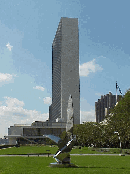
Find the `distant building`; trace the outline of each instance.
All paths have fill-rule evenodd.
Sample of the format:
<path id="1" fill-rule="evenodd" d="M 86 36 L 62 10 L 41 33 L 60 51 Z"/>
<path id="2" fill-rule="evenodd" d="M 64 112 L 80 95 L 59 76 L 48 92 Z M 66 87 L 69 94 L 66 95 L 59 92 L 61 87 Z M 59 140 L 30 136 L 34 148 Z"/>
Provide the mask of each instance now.
<path id="1" fill-rule="evenodd" d="M 79 72 L 79 42 L 78 23 L 78 19 L 76 18 L 66 18 L 62 17 L 59 23 L 54 40 L 53 39 L 52 50 L 52 104 L 49 109 L 51 113 L 49 113 L 50 116 L 49 121 L 55 122 L 57 118 L 59 122 L 60 120 L 67 123 L 67 114 L 68 100 L 70 95 L 72 95 L 74 110 L 74 124 L 80 124 L 80 93 Z"/>
<path id="2" fill-rule="evenodd" d="M 104 120 L 106 115 L 110 108 L 113 108 L 116 104 L 116 95 L 112 95 L 112 94 L 110 91 L 109 94 L 103 95 L 105 96 L 101 95 L 101 99 L 97 99 L 99 100 L 96 102 L 95 103 L 95 110 L 96 122 L 98 123 Z M 118 102 L 121 95 L 117 95 L 117 100 Z"/>

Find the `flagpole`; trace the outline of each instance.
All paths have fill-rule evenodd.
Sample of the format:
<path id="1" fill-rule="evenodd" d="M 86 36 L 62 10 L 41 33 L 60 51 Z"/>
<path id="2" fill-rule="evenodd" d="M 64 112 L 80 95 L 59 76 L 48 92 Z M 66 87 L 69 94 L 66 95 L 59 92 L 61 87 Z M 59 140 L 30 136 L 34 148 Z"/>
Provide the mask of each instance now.
<path id="1" fill-rule="evenodd" d="M 116 105 L 117 103 L 117 80 L 116 82 Z"/>

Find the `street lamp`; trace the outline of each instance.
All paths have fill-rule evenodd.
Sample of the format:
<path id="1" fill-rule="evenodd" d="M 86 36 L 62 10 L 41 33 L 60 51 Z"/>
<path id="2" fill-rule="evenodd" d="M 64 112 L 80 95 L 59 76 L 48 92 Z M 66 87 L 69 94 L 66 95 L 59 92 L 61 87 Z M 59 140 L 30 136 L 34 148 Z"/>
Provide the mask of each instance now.
<path id="1" fill-rule="evenodd" d="M 122 153 L 121 140 L 120 139 L 119 132 L 114 132 L 114 134 L 118 134 L 120 142 L 120 155 Z"/>

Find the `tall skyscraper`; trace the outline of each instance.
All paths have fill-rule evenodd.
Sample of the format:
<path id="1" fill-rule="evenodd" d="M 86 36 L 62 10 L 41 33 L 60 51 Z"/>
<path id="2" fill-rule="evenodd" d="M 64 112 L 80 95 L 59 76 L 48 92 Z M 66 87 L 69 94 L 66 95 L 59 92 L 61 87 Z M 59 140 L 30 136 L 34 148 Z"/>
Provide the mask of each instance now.
<path id="1" fill-rule="evenodd" d="M 49 121 L 55 121 L 57 118 L 63 122 L 67 122 L 67 110 L 69 97 L 71 94 L 73 102 L 74 118 L 74 124 L 80 124 L 80 92 L 79 71 L 79 44 L 78 23 L 78 19 L 76 18 L 66 18 L 62 17 L 59 23 L 54 40 L 53 39 L 52 50 L 52 99 L 51 112 L 50 116 Z"/>

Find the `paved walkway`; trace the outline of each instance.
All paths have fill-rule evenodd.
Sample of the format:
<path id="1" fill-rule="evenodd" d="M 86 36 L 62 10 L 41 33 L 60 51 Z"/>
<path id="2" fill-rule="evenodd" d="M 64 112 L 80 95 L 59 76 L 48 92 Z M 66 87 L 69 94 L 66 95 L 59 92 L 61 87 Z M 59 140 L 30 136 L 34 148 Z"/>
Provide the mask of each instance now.
<path id="1" fill-rule="evenodd" d="M 121 156 L 121 154 L 69 154 L 72 156 Z M 0 155 L 0 157 L 13 157 L 17 156 L 28 157 L 28 155 Z M 39 157 L 48 157 L 48 155 L 39 155 Z M 34 156 L 38 157 L 38 155 L 29 155 L 29 157 L 36 157 Z M 52 155 L 49 155 L 49 157 L 52 156 L 54 156 L 54 154 L 50 154 Z M 130 156 L 128 155 L 123 155 L 126 156 Z"/>
<path id="2" fill-rule="evenodd" d="M 121 156 L 121 154 L 71 154 L 69 155 L 76 156 L 78 155 L 83 156 L 100 156 L 98 155 L 105 156 L 109 156 L 107 155 L 112 156 Z M 128 156 L 130 155 L 126 155 L 124 156 Z"/>

